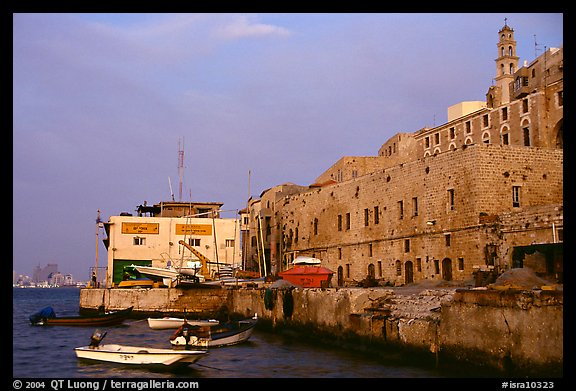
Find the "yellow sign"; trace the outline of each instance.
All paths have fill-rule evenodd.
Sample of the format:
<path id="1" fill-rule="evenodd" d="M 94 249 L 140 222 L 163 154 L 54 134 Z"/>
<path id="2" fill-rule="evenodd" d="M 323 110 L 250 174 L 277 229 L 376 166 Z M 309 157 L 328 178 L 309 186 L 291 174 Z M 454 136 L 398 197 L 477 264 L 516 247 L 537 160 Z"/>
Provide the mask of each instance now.
<path id="1" fill-rule="evenodd" d="M 176 224 L 176 235 L 212 235 L 212 225 L 195 224 Z"/>
<path id="2" fill-rule="evenodd" d="M 122 222 L 122 234 L 159 234 L 159 223 L 134 223 Z"/>

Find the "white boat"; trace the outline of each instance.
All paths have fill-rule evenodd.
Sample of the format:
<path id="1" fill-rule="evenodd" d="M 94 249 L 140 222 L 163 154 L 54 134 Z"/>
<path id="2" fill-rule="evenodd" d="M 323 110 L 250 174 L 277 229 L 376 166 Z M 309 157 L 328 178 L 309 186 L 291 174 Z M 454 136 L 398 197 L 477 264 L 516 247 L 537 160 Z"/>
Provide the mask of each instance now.
<path id="1" fill-rule="evenodd" d="M 115 344 L 100 345 L 100 342 L 106 334 L 96 331 L 92 336 L 90 345 L 74 348 L 76 355 L 79 359 L 86 359 L 113 363 L 146 366 L 172 367 L 189 365 L 196 362 L 207 354 L 206 343 L 204 343 L 204 349 L 195 349 L 183 350 L 156 348 Z"/>
<path id="2" fill-rule="evenodd" d="M 163 268 L 148 266 L 133 265 L 136 270 L 140 273 L 149 276 L 159 278 L 167 278 L 176 279 L 180 273 L 176 269 L 172 268 Z"/>
<path id="3" fill-rule="evenodd" d="M 223 323 L 217 326 L 207 327 L 192 326 L 189 324 L 182 325 L 172 336 L 169 340 L 175 349 L 192 349 L 205 346 L 210 347 L 220 347 L 234 345 L 248 341 L 253 332 L 258 320 L 257 313 L 254 317 L 233 322 Z"/>
<path id="4" fill-rule="evenodd" d="M 161 318 L 149 318 L 147 319 L 149 327 L 156 330 L 167 329 L 177 329 L 181 326 L 186 322 L 193 326 L 206 326 L 211 327 L 219 324 L 219 321 L 215 319 L 197 320 L 192 320 L 183 318 L 173 317 L 163 317 Z"/>

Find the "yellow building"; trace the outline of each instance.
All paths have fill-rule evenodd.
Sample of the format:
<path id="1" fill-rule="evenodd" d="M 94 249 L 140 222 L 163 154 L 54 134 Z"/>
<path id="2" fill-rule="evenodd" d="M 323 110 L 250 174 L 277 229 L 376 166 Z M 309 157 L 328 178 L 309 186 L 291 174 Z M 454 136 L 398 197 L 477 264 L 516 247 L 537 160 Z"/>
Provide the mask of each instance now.
<path id="1" fill-rule="evenodd" d="M 137 215 L 126 213 L 110 217 L 108 222 L 103 223 L 107 237 L 103 240 L 108 252 L 106 279 L 105 286 L 110 287 L 121 282 L 124 267 L 133 264 L 165 268 L 170 264 L 176 267 L 185 266 L 188 262 L 199 261 L 198 257 L 178 242 L 183 241 L 210 260 L 208 267 L 211 273 L 223 266 L 239 267 L 241 262 L 239 219 L 235 218 L 220 218 L 222 203 L 161 202 L 152 206 L 139 205 Z"/>

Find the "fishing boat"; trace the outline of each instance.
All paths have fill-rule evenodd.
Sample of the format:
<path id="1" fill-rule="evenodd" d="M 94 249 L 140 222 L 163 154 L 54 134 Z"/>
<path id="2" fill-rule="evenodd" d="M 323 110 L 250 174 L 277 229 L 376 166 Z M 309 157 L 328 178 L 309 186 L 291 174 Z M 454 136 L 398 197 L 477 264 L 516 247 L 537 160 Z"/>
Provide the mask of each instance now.
<path id="1" fill-rule="evenodd" d="M 220 347 L 234 345 L 248 341 L 251 336 L 258 321 L 258 317 L 256 313 L 253 317 L 236 321 L 229 322 L 211 326 L 193 326 L 188 323 L 182 324 L 170 338 L 171 343 L 175 349 L 192 349 L 204 346 L 211 347 Z"/>
<path id="2" fill-rule="evenodd" d="M 135 346 L 116 344 L 110 344 L 100 345 L 101 340 L 106 336 L 106 332 L 101 332 L 97 329 L 92 336 L 90 345 L 74 348 L 77 358 L 82 359 L 93 360 L 113 363 L 143 366 L 158 366 L 166 368 L 171 368 L 193 364 L 206 355 L 208 350 L 204 349 L 195 349 L 181 350 Z"/>
<path id="3" fill-rule="evenodd" d="M 177 329 L 185 323 L 187 323 L 193 326 L 206 326 L 211 327 L 219 324 L 219 321 L 215 319 L 197 320 L 190 320 L 185 318 L 171 317 L 163 317 L 161 318 L 149 318 L 147 319 L 149 327 L 156 330 L 171 329 Z"/>
<path id="4" fill-rule="evenodd" d="M 324 267 L 320 266 L 321 260 L 313 257 L 300 256 L 294 259 L 292 268 L 285 271 L 279 272 L 279 276 L 295 285 L 307 288 L 315 288 L 328 287 L 330 283 L 333 271 Z"/>
<path id="5" fill-rule="evenodd" d="M 89 316 L 76 315 L 74 316 L 65 316 L 57 317 L 52 307 L 46 307 L 38 312 L 30 316 L 29 319 L 32 325 L 45 326 L 91 326 L 95 327 L 102 326 L 108 326 L 121 324 L 124 320 L 129 318 L 134 307 L 131 307 L 121 310 L 105 312 Z"/>

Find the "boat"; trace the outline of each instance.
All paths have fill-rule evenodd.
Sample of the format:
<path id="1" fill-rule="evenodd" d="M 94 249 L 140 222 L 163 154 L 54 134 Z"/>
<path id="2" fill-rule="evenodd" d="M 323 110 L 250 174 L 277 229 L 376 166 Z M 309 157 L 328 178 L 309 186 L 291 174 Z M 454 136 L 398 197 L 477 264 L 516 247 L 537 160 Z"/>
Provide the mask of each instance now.
<path id="1" fill-rule="evenodd" d="M 121 310 L 105 312 L 89 316 L 78 315 L 74 316 L 65 316 L 57 317 L 52 307 L 46 307 L 38 312 L 30 316 L 29 319 L 32 325 L 45 326 L 108 326 L 121 324 L 126 319 L 130 317 L 133 307 L 131 307 Z"/>
<path id="2" fill-rule="evenodd" d="M 300 256 L 294 259 L 292 268 L 285 271 L 279 272 L 279 276 L 295 285 L 307 288 L 317 288 L 328 287 L 334 272 L 327 268 L 320 266 L 321 260 L 311 257 Z"/>
<path id="3" fill-rule="evenodd" d="M 185 318 L 171 317 L 163 317 L 161 318 L 149 318 L 147 319 L 149 327 L 156 330 L 171 329 L 177 329 L 181 326 L 186 322 L 193 326 L 207 326 L 211 327 L 219 324 L 219 321 L 215 319 L 197 320 L 190 320 Z"/>
<path id="4" fill-rule="evenodd" d="M 202 349 L 193 349 L 181 350 L 135 346 L 116 344 L 110 344 L 100 345 L 101 340 L 106 336 L 106 332 L 101 332 L 97 329 L 92 335 L 90 345 L 74 348 L 77 358 L 121 364 L 125 364 L 143 366 L 158 366 L 166 368 L 171 368 L 193 364 L 205 356 L 208 352 L 206 348 Z"/>
<path id="5" fill-rule="evenodd" d="M 171 343 L 175 349 L 191 349 L 203 346 L 206 346 L 210 348 L 228 346 L 239 344 L 248 341 L 251 336 L 258 321 L 258 317 L 256 313 L 253 317 L 236 321 L 228 322 L 212 326 L 193 326 L 188 323 L 182 324 L 170 338 Z"/>

